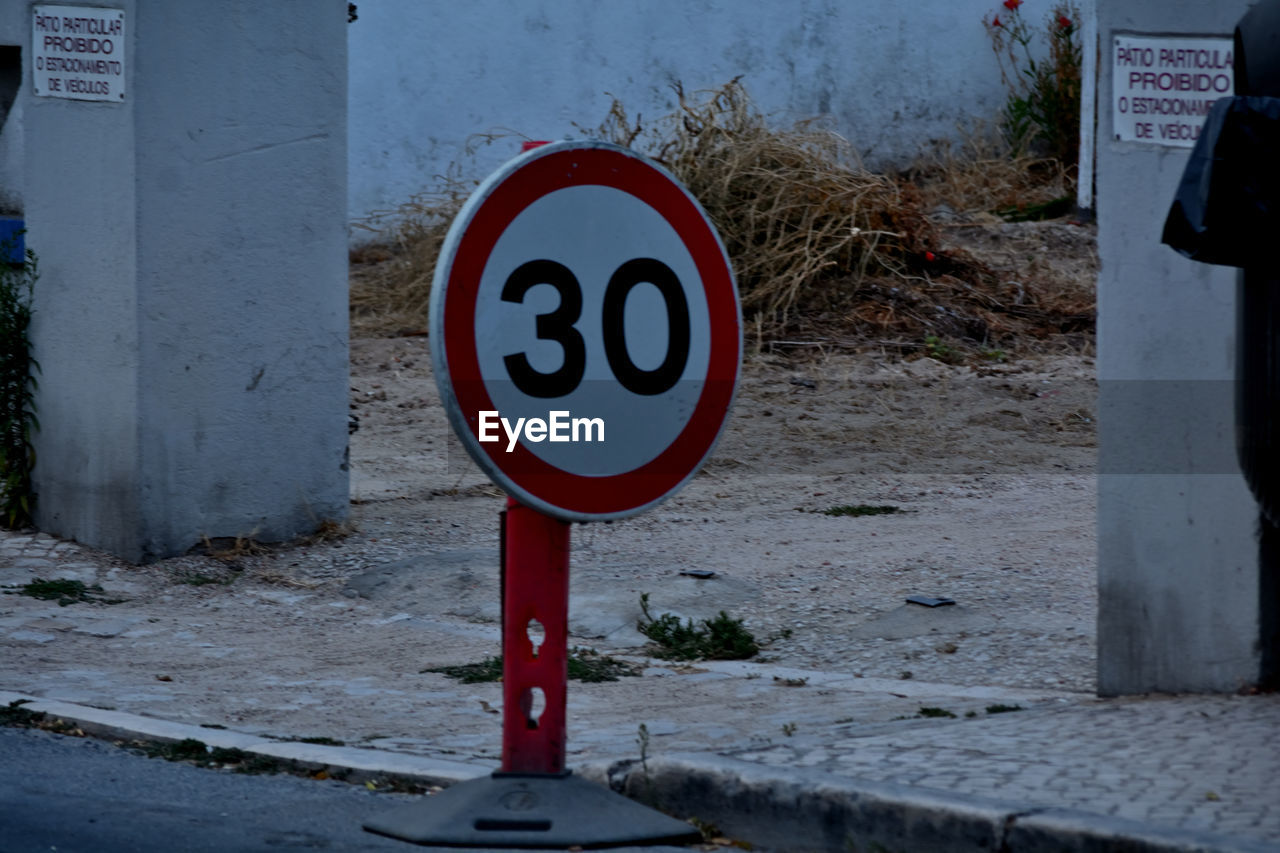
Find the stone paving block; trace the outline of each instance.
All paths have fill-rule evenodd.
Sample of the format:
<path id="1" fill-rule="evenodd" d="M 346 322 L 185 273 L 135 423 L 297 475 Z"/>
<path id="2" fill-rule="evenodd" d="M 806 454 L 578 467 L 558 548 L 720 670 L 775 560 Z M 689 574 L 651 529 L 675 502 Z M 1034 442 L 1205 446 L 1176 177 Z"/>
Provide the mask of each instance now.
<path id="1" fill-rule="evenodd" d="M 1256 813 L 1261 807 L 1256 792 L 1273 786 L 1280 760 L 1280 748 L 1274 735 L 1280 719 L 1280 704 L 1269 698 L 1241 701 L 1233 697 L 1156 697 L 1117 703 L 1113 711 L 1101 706 L 1046 710 L 1043 714 L 980 720 L 965 740 L 967 751 L 948 750 L 923 742 L 918 733 L 906 729 L 867 742 L 836 757 L 824 769 L 849 775 L 915 784 L 933 774 L 910 772 L 922 764 L 945 768 L 961 762 L 970 770 L 968 790 L 986 793 L 1003 779 L 1007 787 L 993 789 L 1002 797 L 1104 812 L 1122 797 L 1125 813 L 1144 820 L 1154 808 L 1167 803 L 1193 804 L 1210 788 L 1228 801 L 1235 795 L 1251 801 Z M 863 762 L 857 756 L 870 745 L 892 748 L 893 761 Z M 1029 754 L 1054 771 L 1031 784 L 1025 773 Z M 1227 745 L 1221 736 L 1206 736 L 1206 712 L 1213 716 L 1212 728 L 1232 732 Z M 1021 770 L 1008 774 L 1001 762 L 1023 763 Z M 1273 819 L 1262 819 L 1257 833 L 1269 827 L 1280 830 Z M 1193 769 L 1173 774 L 1169 767 L 1175 761 Z M 1242 743 L 1250 747 L 1242 751 L 1222 748 Z"/>
<path id="2" fill-rule="evenodd" d="M 64 611 L 60 611 L 54 616 L 42 616 L 38 618 L 29 618 L 23 627 L 29 630 L 44 632 L 66 632 L 77 626 L 78 622 L 66 616 Z"/>
<path id="3" fill-rule="evenodd" d="M 135 619 L 115 619 L 113 620 L 98 620 L 86 622 L 71 629 L 73 633 L 82 634 L 100 638 L 115 638 L 135 625 L 141 620 Z"/>
<path id="4" fill-rule="evenodd" d="M 800 757 L 794 762 L 796 766 L 812 767 L 822 763 L 828 760 L 830 756 L 829 750 L 818 748 L 807 754 Z"/>
<path id="5" fill-rule="evenodd" d="M 19 629 L 8 634 L 8 639 L 16 643 L 40 645 L 46 644 L 54 641 L 57 639 L 56 635 L 25 629 Z"/>
<path id="6" fill-rule="evenodd" d="M 141 592 L 144 588 L 141 584 L 134 582 L 119 580 L 100 580 L 99 583 L 104 593 L 112 594 L 113 596 L 136 595 Z"/>
<path id="7" fill-rule="evenodd" d="M 49 574 L 56 565 L 53 561 L 40 558 L 16 557 L 11 564 L 3 568 L 3 572 L 0 576 L 4 577 L 7 584 L 11 584 L 16 587 L 26 584 L 34 577 L 44 574 Z"/>

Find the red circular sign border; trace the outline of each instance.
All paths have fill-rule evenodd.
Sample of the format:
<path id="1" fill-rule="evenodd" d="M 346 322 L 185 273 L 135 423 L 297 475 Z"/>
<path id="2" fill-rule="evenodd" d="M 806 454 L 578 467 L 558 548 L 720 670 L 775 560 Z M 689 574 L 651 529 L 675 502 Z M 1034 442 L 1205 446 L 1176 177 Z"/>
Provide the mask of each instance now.
<path id="1" fill-rule="evenodd" d="M 497 182 L 472 213 L 448 264 L 443 310 L 444 349 L 452 394 L 469 429 L 468 446 L 485 454 L 516 490 L 576 518 L 618 516 L 636 511 L 663 499 L 691 476 L 715 444 L 734 395 L 741 352 L 740 316 L 732 274 L 721 243 L 696 202 L 667 174 L 622 149 L 589 145 L 536 153 Z M 662 454 L 637 469 L 610 476 L 580 476 L 548 464 L 519 443 L 510 454 L 501 443 L 481 444 L 477 441 L 478 412 L 495 410 L 481 377 L 475 338 L 475 310 L 480 280 L 494 245 L 517 215 L 538 199 L 557 190 L 586 185 L 601 185 L 627 192 L 658 212 L 678 234 L 695 262 L 707 300 L 711 334 L 709 363 L 702 393 L 684 429 Z M 732 317 L 731 328 L 725 328 L 724 317 Z"/>

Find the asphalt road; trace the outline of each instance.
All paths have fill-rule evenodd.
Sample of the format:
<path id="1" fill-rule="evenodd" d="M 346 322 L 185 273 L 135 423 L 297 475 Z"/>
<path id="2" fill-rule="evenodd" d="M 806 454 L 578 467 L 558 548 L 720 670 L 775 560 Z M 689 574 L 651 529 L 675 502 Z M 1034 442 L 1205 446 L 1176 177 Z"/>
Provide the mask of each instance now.
<path id="1" fill-rule="evenodd" d="M 361 824 L 371 817 L 423 799 L 412 795 L 373 792 L 360 785 L 282 775 L 248 775 L 147 758 L 96 739 L 64 736 L 42 731 L 0 726 L 0 853 L 213 853 L 306 850 L 352 851 L 412 851 L 426 848 L 364 832 Z M 620 847 L 618 851 L 679 851 L 682 847 Z"/>
<path id="2" fill-rule="evenodd" d="M 361 822 L 380 811 L 417 799 L 406 795 L 371 792 L 362 786 L 282 775 L 250 776 L 143 757 L 95 739 L 61 736 L 42 731 L 0 727 L 0 850 L 4 853 L 99 853 L 167 851 L 278 851 L 295 849 L 349 851 L 409 851 L 422 848 L 363 832 Z"/>

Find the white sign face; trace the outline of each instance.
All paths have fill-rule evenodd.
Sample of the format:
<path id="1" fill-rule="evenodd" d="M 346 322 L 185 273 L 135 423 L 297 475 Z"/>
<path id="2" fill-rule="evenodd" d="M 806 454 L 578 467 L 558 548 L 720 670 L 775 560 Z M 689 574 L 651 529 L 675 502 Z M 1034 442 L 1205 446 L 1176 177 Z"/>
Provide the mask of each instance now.
<path id="1" fill-rule="evenodd" d="M 482 374 L 489 377 L 506 377 L 505 354 L 524 352 L 534 369 L 548 374 L 563 362 L 562 346 L 554 340 L 537 338 L 537 317 L 555 310 L 561 297 L 551 285 L 539 282 L 519 303 L 502 298 L 507 280 L 529 258 L 548 258 L 570 270 L 582 288 L 582 318 L 603 317 L 605 284 L 643 245 L 645 255 L 660 260 L 673 274 L 690 331 L 709 328 L 708 308 L 695 262 L 676 231 L 658 212 L 625 191 L 597 185 L 568 187 L 544 195 L 515 217 L 494 245 L 479 284 L 474 325 Z M 528 445 L 531 453 L 561 470 L 584 476 L 613 476 L 642 467 L 671 445 L 685 428 L 701 395 L 709 361 L 709 335 L 690 333 L 688 343 L 680 347 L 682 367 L 662 393 L 641 396 L 614 380 L 599 328 L 579 322 L 585 347 L 582 380 L 569 392 L 554 398 L 555 409 L 581 414 L 608 413 L 606 441 L 588 444 L 542 442 Z M 672 346 L 668 305 L 654 285 L 645 281 L 632 288 L 622 303 L 622 340 L 631 361 L 640 370 L 655 370 L 663 363 Z M 549 400 L 529 396 L 509 380 L 489 383 L 490 396 L 497 410 L 519 417 L 546 416 Z"/>
<path id="2" fill-rule="evenodd" d="M 506 164 L 477 188 L 452 225 L 436 266 L 430 311 L 432 349 L 437 381 L 451 422 L 470 455 L 490 477 L 523 504 L 565 521 L 603 520 L 634 515 L 671 495 L 694 475 L 718 439 L 734 395 L 741 354 L 741 320 L 732 269 L 715 229 L 695 199 L 666 171 L 633 153 L 601 141 L 564 142 L 543 145 Z"/>
<path id="3" fill-rule="evenodd" d="M 99 101 L 121 102 L 125 99 L 126 37 L 124 10 L 76 6 L 38 5 L 33 7 L 32 71 L 35 95 Z"/>
<path id="4" fill-rule="evenodd" d="M 1215 100 L 1234 95 L 1233 39 L 1221 37 L 1160 37 L 1116 36 L 1113 47 L 1113 123 L 1115 140 L 1125 142 L 1140 142 L 1175 147 L 1193 147 L 1208 112 Z"/>

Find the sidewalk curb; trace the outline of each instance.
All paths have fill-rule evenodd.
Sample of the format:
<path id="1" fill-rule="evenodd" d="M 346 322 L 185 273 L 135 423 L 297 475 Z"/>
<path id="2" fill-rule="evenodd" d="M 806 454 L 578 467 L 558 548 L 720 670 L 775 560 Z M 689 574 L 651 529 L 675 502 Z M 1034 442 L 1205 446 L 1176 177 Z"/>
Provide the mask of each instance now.
<path id="1" fill-rule="evenodd" d="M 106 739 L 143 740 L 174 743 L 191 737 L 213 747 L 237 749 L 291 762 L 310 768 L 338 767 L 352 771 L 347 780 L 357 782 L 390 776 L 405 778 L 431 785 L 444 786 L 489 774 L 494 767 L 488 763 L 453 761 L 359 747 L 331 746 L 279 740 L 223 729 L 214 729 L 86 706 L 0 690 L 0 705 L 7 705 L 14 701 L 27 700 L 21 707 L 72 723 L 86 733 Z"/>
<path id="2" fill-rule="evenodd" d="M 1193 830 L 1164 828 L 1087 812 L 1036 807 L 972 795 L 832 775 L 803 769 L 768 767 L 710 754 L 676 754 L 640 761 L 592 761 L 574 769 L 575 774 L 681 818 L 695 817 L 714 824 L 731 837 L 748 840 L 757 846 L 796 853 L 877 850 L 893 853 L 927 850 L 939 853 L 1115 853 L 1276 853 L 1276 844 Z M 213 747 L 236 748 L 314 768 L 343 768 L 351 771 L 347 778 L 356 782 L 392 776 L 442 786 L 489 774 L 492 763 L 450 761 L 383 750 L 282 741 L 234 731 L 173 722 L 0 690 L 0 706 L 23 700 L 23 708 L 61 719 L 98 738 L 174 742 L 193 737 Z"/>
<path id="3" fill-rule="evenodd" d="M 1206 832 L 1167 828 L 1080 811 L 1041 808 L 984 797 L 832 775 L 800 769 L 768 767 L 717 756 L 688 754 L 615 764 L 607 773 L 613 789 L 680 817 L 695 817 L 714 824 L 730 837 L 747 839 L 755 844 L 796 853 L 878 850 L 886 853 L 999 851 L 1003 853 L 1258 853 L 1277 853 L 1275 844 Z"/>

